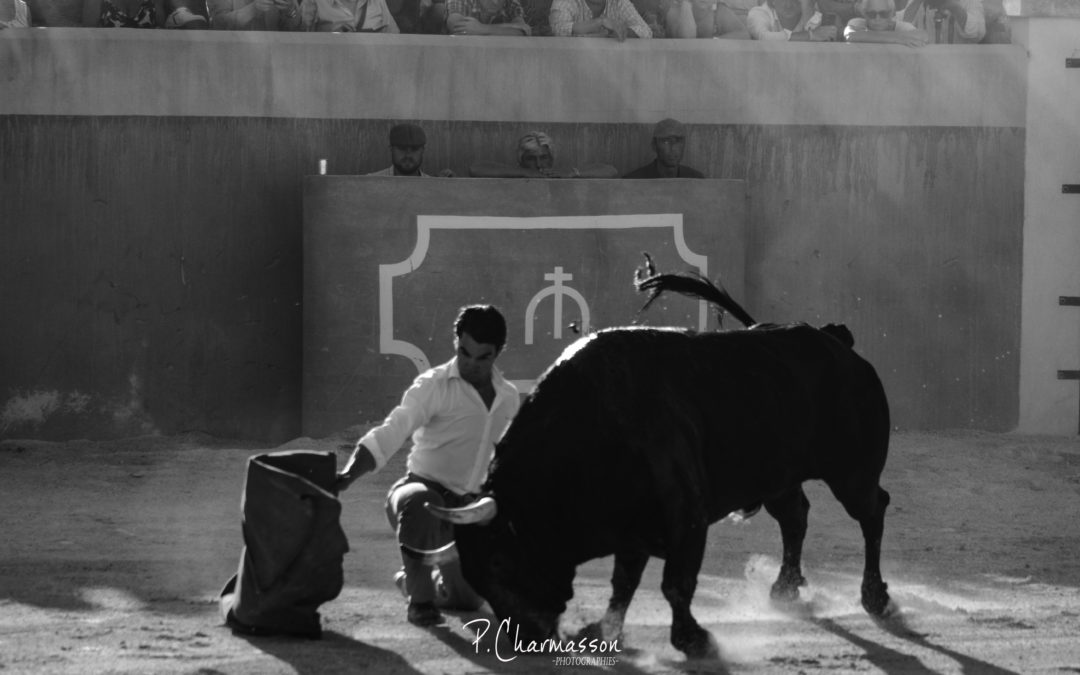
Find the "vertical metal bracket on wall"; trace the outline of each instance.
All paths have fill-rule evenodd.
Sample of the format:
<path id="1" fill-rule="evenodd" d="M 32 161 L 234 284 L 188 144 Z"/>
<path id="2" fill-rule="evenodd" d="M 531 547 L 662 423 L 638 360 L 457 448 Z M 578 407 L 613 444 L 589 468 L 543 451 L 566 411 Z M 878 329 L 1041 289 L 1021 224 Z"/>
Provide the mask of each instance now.
<path id="1" fill-rule="evenodd" d="M 1057 379 L 1062 380 L 1071 380 L 1080 381 L 1080 370 L 1057 370 Z M 1059 306 L 1080 307 L 1080 296 L 1059 296 Z M 1078 424 L 1078 434 L 1080 434 L 1080 424 Z"/>
<path id="2" fill-rule="evenodd" d="M 1065 68 L 1080 68 L 1080 57 L 1067 57 L 1065 60 Z"/>

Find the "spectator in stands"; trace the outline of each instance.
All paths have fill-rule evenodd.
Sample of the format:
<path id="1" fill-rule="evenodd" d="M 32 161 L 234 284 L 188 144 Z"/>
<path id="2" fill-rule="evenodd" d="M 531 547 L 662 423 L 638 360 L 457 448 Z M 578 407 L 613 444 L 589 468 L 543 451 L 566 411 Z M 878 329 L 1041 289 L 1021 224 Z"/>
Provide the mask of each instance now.
<path id="1" fill-rule="evenodd" d="M 750 9 L 747 16 L 747 28 L 753 40 L 820 41 L 831 41 L 835 39 L 837 31 L 835 26 L 821 26 L 821 12 L 814 12 L 809 21 L 805 22 L 805 28 L 800 28 L 802 13 L 801 0 L 766 0 L 765 4 Z"/>
<path id="2" fill-rule="evenodd" d="M 1002 0 L 982 0 L 986 32 L 982 44 L 1011 44 L 1011 28 Z"/>
<path id="3" fill-rule="evenodd" d="M 387 0 L 387 4 L 394 19 L 398 26 L 401 33 L 426 34 L 442 34 L 446 32 L 447 9 L 447 0 Z"/>
<path id="4" fill-rule="evenodd" d="M 912 47 L 920 47 L 926 45 L 929 38 L 925 32 L 917 28 L 912 24 L 896 19 L 894 0 L 858 0 L 856 6 L 860 17 L 851 20 L 845 29 L 844 35 L 846 42 L 861 43 L 900 44 Z"/>
<path id="5" fill-rule="evenodd" d="M 695 169 L 681 164 L 685 147 L 686 135 L 685 125 L 674 119 L 666 118 L 655 125 L 651 144 L 656 156 L 652 162 L 624 175 L 625 179 L 682 178 L 704 178 L 703 174 Z"/>
<path id="6" fill-rule="evenodd" d="M 615 167 L 607 164 L 593 164 L 569 168 L 557 168 L 554 163 L 554 149 L 550 138 L 546 133 L 539 131 L 530 131 L 519 139 L 517 148 L 518 160 L 517 165 L 511 165 L 489 161 L 476 162 L 470 168 L 470 176 L 489 178 L 618 178 L 618 172 Z"/>
<path id="7" fill-rule="evenodd" d="M 319 0 L 301 0 L 300 10 L 303 29 L 307 31 L 328 32 L 374 32 L 399 33 L 400 30 L 385 0 Z"/>
<path id="8" fill-rule="evenodd" d="M 366 175 L 377 176 L 432 177 L 422 171 L 422 166 L 426 144 L 426 135 L 422 128 L 414 124 L 407 123 L 394 126 L 389 132 L 389 140 L 391 155 L 391 167 Z M 455 173 L 447 169 L 440 172 L 439 177 L 453 177 Z"/>
<path id="9" fill-rule="evenodd" d="M 28 5 L 22 0 L 0 0 L 0 29 L 11 28 L 24 28 L 31 27 L 32 23 L 30 11 Z"/>
<path id="10" fill-rule="evenodd" d="M 552 0 L 519 0 L 524 12 L 524 18 L 526 22 L 530 27 L 532 36 L 551 36 L 552 32 L 550 24 L 550 11 Z"/>
<path id="11" fill-rule="evenodd" d="M 651 38 L 653 33 L 629 0 L 553 0 L 551 7 L 549 20 L 553 36 L 614 37 L 621 42 L 628 37 Z"/>
<path id="12" fill-rule="evenodd" d="M 749 34 L 744 21 L 726 4 L 720 0 L 632 0 L 639 14 L 650 28 L 654 38 L 706 38 L 749 39 Z"/>
<path id="13" fill-rule="evenodd" d="M 524 10 L 519 0 L 447 0 L 446 7 L 448 32 L 457 35 L 495 35 L 528 36 L 532 33 L 524 18 Z"/>
<path id="14" fill-rule="evenodd" d="M 986 23 L 982 0 L 910 0 L 898 18 L 907 23 L 912 24 L 926 33 L 931 43 L 979 43 L 986 37 Z"/>
<path id="15" fill-rule="evenodd" d="M 192 9 L 186 0 L 83 0 L 83 25 L 111 28 L 133 28 L 204 29 L 209 26 L 206 18 Z"/>
<path id="16" fill-rule="evenodd" d="M 859 16 L 856 6 L 858 0 L 816 0 L 816 8 L 822 13 L 821 26 L 836 26 L 837 36 L 842 36 L 849 21 Z M 897 0 L 902 3 L 906 0 Z"/>
<path id="17" fill-rule="evenodd" d="M 298 0 L 207 0 L 207 4 L 211 28 L 222 30 L 294 31 L 301 30 L 300 8 Z"/>

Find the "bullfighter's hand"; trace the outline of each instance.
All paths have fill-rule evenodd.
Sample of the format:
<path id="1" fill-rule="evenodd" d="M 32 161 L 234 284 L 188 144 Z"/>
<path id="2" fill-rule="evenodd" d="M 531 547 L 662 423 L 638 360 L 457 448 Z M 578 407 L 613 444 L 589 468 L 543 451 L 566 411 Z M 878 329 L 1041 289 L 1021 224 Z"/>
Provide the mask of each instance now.
<path id="1" fill-rule="evenodd" d="M 374 457 L 368 449 L 362 444 L 357 444 L 356 448 L 341 472 L 338 473 L 334 484 L 334 492 L 339 493 L 345 490 L 360 477 L 376 468 L 376 462 Z"/>
<path id="2" fill-rule="evenodd" d="M 358 476 L 354 476 L 343 470 L 342 472 L 338 473 L 334 485 L 334 492 L 339 493 L 344 492 L 351 484 L 357 480 Z"/>

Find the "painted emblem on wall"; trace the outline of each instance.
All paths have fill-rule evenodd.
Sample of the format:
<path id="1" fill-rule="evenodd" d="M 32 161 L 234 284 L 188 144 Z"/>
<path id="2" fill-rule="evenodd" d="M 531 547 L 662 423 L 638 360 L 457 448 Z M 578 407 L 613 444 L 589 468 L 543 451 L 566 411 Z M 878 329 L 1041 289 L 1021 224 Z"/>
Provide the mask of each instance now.
<path id="1" fill-rule="evenodd" d="M 430 367 L 433 359 L 449 358 L 450 339 L 446 331 L 460 305 L 487 301 L 499 306 L 507 319 L 509 332 L 507 347 L 499 362 L 504 374 L 523 390 L 531 389 L 534 380 L 573 340 L 597 328 L 634 323 L 642 300 L 636 295 L 631 284 L 633 271 L 642 261 L 641 252 L 648 250 L 664 269 L 690 269 L 708 275 L 708 258 L 688 246 L 681 214 L 646 214 L 523 218 L 418 215 L 415 247 L 405 260 L 379 265 L 379 353 L 409 358 L 420 373 Z M 688 301 L 679 307 L 657 310 L 656 316 L 669 323 L 706 330 L 708 312 L 704 302 Z"/>

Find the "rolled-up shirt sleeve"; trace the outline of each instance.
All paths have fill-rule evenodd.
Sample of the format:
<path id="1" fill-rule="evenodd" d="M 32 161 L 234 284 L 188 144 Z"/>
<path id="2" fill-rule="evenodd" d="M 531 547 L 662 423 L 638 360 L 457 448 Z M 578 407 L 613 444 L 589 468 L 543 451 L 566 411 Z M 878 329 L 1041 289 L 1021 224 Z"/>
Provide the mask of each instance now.
<path id="1" fill-rule="evenodd" d="M 357 446 L 362 445 L 369 450 L 375 460 L 377 470 L 381 469 L 415 431 L 425 425 L 431 417 L 432 399 L 435 394 L 436 384 L 431 378 L 422 376 L 417 378 L 405 393 L 399 405 L 390 412 L 380 426 L 373 428 L 358 441 Z"/>

